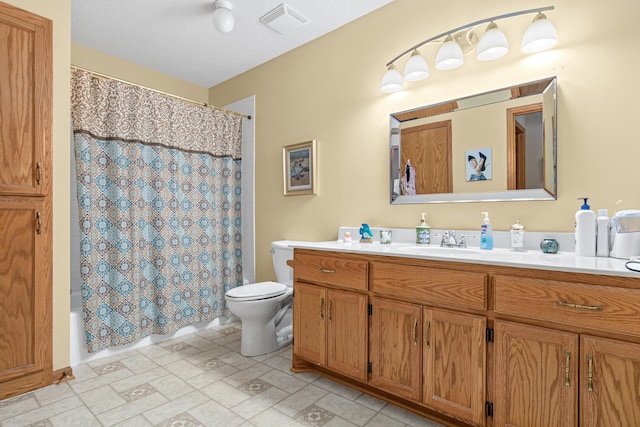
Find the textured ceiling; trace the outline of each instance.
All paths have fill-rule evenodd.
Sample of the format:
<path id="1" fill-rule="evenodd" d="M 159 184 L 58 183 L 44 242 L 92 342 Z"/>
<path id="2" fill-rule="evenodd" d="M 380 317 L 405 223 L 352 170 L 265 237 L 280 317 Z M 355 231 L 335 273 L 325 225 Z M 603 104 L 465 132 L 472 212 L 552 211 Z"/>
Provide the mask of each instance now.
<path id="1" fill-rule="evenodd" d="M 283 2 L 279 0 L 231 0 L 235 26 L 232 32 L 224 34 L 217 31 L 212 23 L 213 0 L 72 0 L 72 41 L 76 43 L 204 87 L 211 87 L 310 41 L 391 2 L 393 0 L 288 0 L 284 3 L 309 19 L 310 23 L 299 28 L 289 35 L 283 35 L 259 22 L 259 18 Z"/>

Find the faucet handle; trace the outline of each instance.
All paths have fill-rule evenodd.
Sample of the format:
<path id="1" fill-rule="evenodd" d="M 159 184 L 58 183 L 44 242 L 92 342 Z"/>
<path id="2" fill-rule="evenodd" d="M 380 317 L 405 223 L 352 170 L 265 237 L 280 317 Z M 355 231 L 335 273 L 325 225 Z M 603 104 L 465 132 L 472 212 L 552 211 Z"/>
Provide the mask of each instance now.
<path id="1" fill-rule="evenodd" d="M 447 245 L 448 245 L 449 237 L 450 236 L 449 231 L 444 231 L 442 234 L 441 242 L 440 246 L 443 247 Z"/>

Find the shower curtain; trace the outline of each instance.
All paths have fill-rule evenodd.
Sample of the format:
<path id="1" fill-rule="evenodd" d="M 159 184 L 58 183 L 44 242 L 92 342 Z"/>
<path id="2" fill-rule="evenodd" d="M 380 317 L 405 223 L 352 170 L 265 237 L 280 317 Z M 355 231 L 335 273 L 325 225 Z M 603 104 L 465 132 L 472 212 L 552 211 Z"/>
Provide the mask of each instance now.
<path id="1" fill-rule="evenodd" d="M 89 352 L 133 342 L 152 334 L 167 334 L 189 324 L 209 321 L 230 314 L 224 296 L 226 291 L 242 284 L 241 221 L 241 117 L 190 103 L 136 86 L 95 76 L 83 70 L 72 70 L 72 113 L 81 237 L 81 285 L 87 348 Z"/>

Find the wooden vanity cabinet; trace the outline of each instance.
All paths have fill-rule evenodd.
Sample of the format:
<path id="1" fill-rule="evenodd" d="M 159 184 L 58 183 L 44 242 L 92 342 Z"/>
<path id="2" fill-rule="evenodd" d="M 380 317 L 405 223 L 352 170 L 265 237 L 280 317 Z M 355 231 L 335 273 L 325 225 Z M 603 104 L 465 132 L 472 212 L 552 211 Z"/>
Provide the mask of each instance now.
<path id="1" fill-rule="evenodd" d="M 515 321 L 495 320 L 495 346 L 496 394 L 494 416 L 495 426 L 637 426 L 640 419 L 640 302 L 640 288 L 629 287 L 636 279 L 613 278 L 589 279 L 583 276 L 563 274 L 571 281 L 497 275 L 495 279 L 495 309 L 497 317 L 521 317 Z M 592 334 L 611 335 L 623 335 L 620 340 L 601 337 Z M 525 323 L 555 322 L 544 328 Z M 598 283 L 582 283 L 581 278 Z"/>
<path id="2" fill-rule="evenodd" d="M 340 374 L 363 381 L 367 381 L 368 309 L 366 293 L 353 292 L 366 282 L 368 267 L 367 262 L 345 262 L 345 260 L 329 257 L 303 254 L 296 256 L 294 263 L 295 280 L 294 291 L 294 353 L 308 362 L 326 367 Z M 348 290 L 337 288 L 341 285 Z"/>

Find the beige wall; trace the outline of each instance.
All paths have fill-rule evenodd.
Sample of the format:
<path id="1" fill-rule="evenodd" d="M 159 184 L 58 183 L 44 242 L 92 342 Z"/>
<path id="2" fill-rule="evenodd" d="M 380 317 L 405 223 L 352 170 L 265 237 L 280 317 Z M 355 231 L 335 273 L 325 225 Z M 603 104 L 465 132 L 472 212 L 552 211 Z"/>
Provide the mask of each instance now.
<path id="1" fill-rule="evenodd" d="M 70 268 L 69 247 L 69 141 L 70 99 L 69 76 L 70 40 L 70 12 L 71 0 L 42 1 L 38 0 L 3 0 L 4 2 L 47 18 L 53 20 L 53 97 L 53 249 L 53 369 L 59 369 L 69 365 L 69 272 Z"/>
<path id="2" fill-rule="evenodd" d="M 279 239 L 334 239 L 338 225 L 358 226 L 361 222 L 387 227 L 414 227 L 418 221 L 420 212 L 427 211 L 433 228 L 474 229 L 481 225 L 481 211 L 490 211 L 495 230 L 507 230 L 517 217 L 529 230 L 572 232 L 579 196 L 591 196 L 591 207 L 611 210 L 640 208 L 638 168 L 640 148 L 635 125 L 639 92 L 636 73 L 640 66 L 636 17 L 640 15 L 640 3 L 635 0 L 616 0 L 605 5 L 595 0 L 567 0 L 543 3 L 526 0 L 500 1 L 459 0 L 453 8 L 450 3 L 419 0 L 398 0 L 309 44 L 210 89 L 210 102 L 220 105 L 256 94 L 256 242 L 258 279 L 273 278 L 268 242 Z M 539 79 L 558 75 L 558 200 L 554 201 L 390 206 L 388 199 L 388 113 Z M 519 51 L 521 37 L 532 15 L 499 22 L 512 44 L 509 56 L 484 64 L 467 54 L 465 66 L 448 72 L 434 70 L 435 47 L 422 49 L 432 69 L 429 79 L 405 85 L 405 91 L 387 96 L 378 89 L 387 61 L 412 45 L 451 28 L 494 15 L 552 4 L 557 8 L 548 14 L 560 34 L 556 49 L 529 57 Z M 315 196 L 282 196 L 282 146 L 311 139 L 318 140 L 319 194 Z M 398 64 L 401 71 L 406 63 L 405 57 Z"/>

